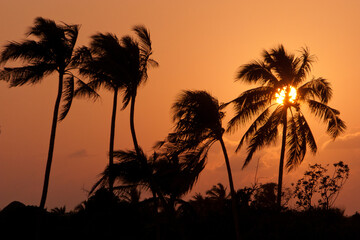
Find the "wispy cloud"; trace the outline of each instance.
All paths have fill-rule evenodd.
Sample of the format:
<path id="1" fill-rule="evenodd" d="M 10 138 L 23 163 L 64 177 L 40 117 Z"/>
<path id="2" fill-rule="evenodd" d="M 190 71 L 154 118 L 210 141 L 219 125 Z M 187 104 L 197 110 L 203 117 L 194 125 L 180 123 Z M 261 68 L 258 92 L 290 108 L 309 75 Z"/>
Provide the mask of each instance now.
<path id="1" fill-rule="evenodd" d="M 343 136 L 338 137 L 335 141 L 333 140 L 326 141 L 322 146 L 321 148 L 322 150 L 327 149 L 350 149 L 359 148 L 360 146 L 360 131 L 358 132 L 347 134 Z"/>
<path id="2" fill-rule="evenodd" d="M 85 149 L 80 149 L 80 150 L 73 152 L 67 155 L 68 158 L 81 158 L 88 157 L 89 155 Z"/>

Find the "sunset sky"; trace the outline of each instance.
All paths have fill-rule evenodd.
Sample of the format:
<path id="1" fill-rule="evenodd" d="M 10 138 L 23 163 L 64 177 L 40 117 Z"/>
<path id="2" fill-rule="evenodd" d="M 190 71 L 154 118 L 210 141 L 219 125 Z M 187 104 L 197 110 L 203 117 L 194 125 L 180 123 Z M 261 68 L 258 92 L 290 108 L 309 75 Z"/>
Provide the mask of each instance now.
<path id="1" fill-rule="evenodd" d="M 308 165 L 315 163 L 328 164 L 331 172 L 333 163 L 343 160 L 350 168 L 350 177 L 335 204 L 350 214 L 360 210 L 360 99 L 360 77 L 358 73 L 360 68 L 360 0 L 305 0 L 301 1 L 275 0 L 246 1 L 242 0 L 204 1 L 185 0 L 181 1 L 155 0 L 66 0 L 62 1 L 54 0 L 0 0 L 0 46 L 12 40 L 19 41 L 38 16 L 81 26 L 77 46 L 88 45 L 90 36 L 98 32 L 111 32 L 120 37 L 132 33 L 131 28 L 137 24 L 143 24 L 150 30 L 154 53 L 152 57 L 159 62 L 160 67 L 149 71 L 149 80 L 138 92 L 135 116 L 135 125 L 139 143 L 148 154 L 152 154 L 152 147 L 156 141 L 161 140 L 172 130 L 170 107 L 182 89 L 206 90 L 223 102 L 232 100 L 245 90 L 255 86 L 234 82 L 236 71 L 240 66 L 260 57 L 263 49 L 269 49 L 283 44 L 288 51 L 297 54 L 300 49 L 307 46 L 316 57 L 311 75 L 328 79 L 332 84 L 334 96 L 329 105 L 340 110 L 342 119 L 347 122 L 348 130 L 333 143 L 325 133 L 326 125 L 307 114 L 319 147 L 316 156 L 307 155 L 301 166 L 293 171 L 284 175 L 284 183 L 287 188 L 302 176 Z M 57 75 L 52 75 L 37 85 L 9 88 L 7 82 L 0 82 L 0 209 L 15 200 L 31 205 L 38 205 L 40 201 L 48 148 L 53 109 L 57 92 Z M 87 198 L 87 192 L 98 178 L 108 161 L 107 154 L 109 141 L 112 94 L 101 90 L 101 100 L 95 103 L 85 99 L 75 99 L 69 114 L 65 120 L 58 125 L 47 203 L 47 209 L 66 205 L 68 211 Z M 243 131 L 230 135 L 224 135 L 231 159 L 235 188 L 254 185 L 256 163 L 259 158 L 258 182 L 277 182 L 280 144 L 265 148 L 254 156 L 253 160 L 245 170 L 241 170 L 246 152 L 233 153 Z M 215 144 L 207 164 L 190 196 L 195 192 L 203 192 L 219 182 L 228 185 L 225 166 L 220 146 Z M 118 111 L 115 140 L 115 150 L 132 149 L 132 144 L 129 123 L 129 110 Z M 229 107 L 224 126 L 233 114 Z"/>

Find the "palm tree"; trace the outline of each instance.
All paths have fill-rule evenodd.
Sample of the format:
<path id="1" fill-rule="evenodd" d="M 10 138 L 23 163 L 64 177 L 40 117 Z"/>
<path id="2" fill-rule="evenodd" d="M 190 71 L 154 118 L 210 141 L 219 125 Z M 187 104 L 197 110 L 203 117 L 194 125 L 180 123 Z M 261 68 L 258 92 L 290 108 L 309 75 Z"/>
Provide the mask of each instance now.
<path id="1" fill-rule="evenodd" d="M 110 180 L 111 174 L 114 179 L 122 184 L 113 188 L 120 193 L 127 191 L 136 187 L 151 191 L 153 195 L 153 200 L 157 202 L 157 195 L 159 196 L 165 209 L 174 211 L 174 202 L 192 189 L 205 165 L 207 155 L 203 153 L 203 149 L 198 149 L 190 151 L 175 151 L 176 147 L 167 142 L 158 152 L 154 152 L 151 156 L 146 156 L 141 149 L 141 156 L 144 160 L 139 160 L 139 156 L 134 150 L 126 151 L 114 151 L 114 157 L 118 160 L 114 164 L 111 171 L 109 165 L 101 175 L 101 177 L 89 193 L 92 194 L 96 189 L 104 187 Z M 142 162 L 147 160 L 147 166 L 143 166 Z M 164 196 L 169 196 L 166 202 Z M 149 171 L 152 176 L 149 176 Z"/>
<path id="2" fill-rule="evenodd" d="M 76 67 L 76 62 L 72 60 L 79 29 L 79 25 L 57 24 L 52 20 L 37 17 L 34 22 L 34 26 L 27 32 L 27 36 L 33 36 L 38 40 L 24 40 L 20 42 L 11 42 L 5 46 L 0 57 L 0 63 L 4 64 L 10 61 L 22 60 L 25 64 L 20 67 L 6 67 L 1 71 L 0 78 L 10 83 L 10 87 L 21 86 L 25 84 L 34 84 L 38 83 L 45 77 L 54 72 L 58 72 L 58 91 L 54 109 L 46 169 L 40 207 L 44 209 L 47 195 L 55 138 L 57 123 L 65 118 L 69 111 L 72 101 L 74 93 L 74 76 L 70 71 Z M 61 101 L 64 102 L 60 115 L 58 114 Z"/>
<path id="3" fill-rule="evenodd" d="M 81 64 L 79 71 L 82 75 L 90 78 L 90 81 L 86 84 L 81 81 L 78 82 L 79 86 L 75 92 L 76 96 L 85 97 L 96 99 L 99 95 L 95 92 L 101 87 L 113 92 L 113 102 L 110 132 L 109 155 L 109 168 L 111 169 L 113 165 L 114 140 L 115 134 L 115 124 L 118 98 L 118 94 L 124 87 L 128 77 L 125 67 L 127 60 L 125 50 L 120 41 L 114 34 L 108 33 L 105 34 L 99 33 L 92 36 L 92 40 L 89 47 L 83 47 L 77 51 L 77 58 Z M 111 176 L 109 182 L 109 190 L 113 192 L 113 181 Z"/>
<path id="4" fill-rule="evenodd" d="M 123 106 L 122 109 L 125 109 L 131 101 L 130 118 L 130 125 L 135 151 L 140 157 L 138 158 L 146 167 L 147 163 L 142 156 L 141 158 L 142 153 L 137 141 L 134 123 L 135 101 L 137 93 L 137 88 L 148 79 L 147 71 L 148 65 L 158 66 L 158 63 L 150 58 L 152 52 L 150 35 L 147 29 L 143 26 L 135 26 L 134 29 L 140 41 L 138 42 L 129 36 L 123 36 L 120 41 L 114 34 L 109 33 L 105 34 L 100 33 L 93 36 L 90 48 L 83 47 L 78 51 L 77 58 L 82 64 L 80 73 L 91 78 L 90 82 L 86 84 L 79 81 L 79 87 L 75 93 L 80 96 L 96 97 L 96 90 L 102 86 L 114 92 L 113 107 L 111 123 L 109 151 L 109 168 L 113 167 L 114 138 L 115 124 L 118 92 L 124 90 Z M 113 187 L 113 181 L 110 176 L 108 183 L 111 191 Z"/>
<path id="5" fill-rule="evenodd" d="M 207 195 L 209 199 L 225 202 L 224 201 L 228 198 L 228 194 L 226 192 L 226 187 L 224 187 L 224 185 L 220 183 L 216 184 L 218 185 L 213 185 L 213 186 L 210 190 L 206 191 L 206 195 Z"/>
<path id="6" fill-rule="evenodd" d="M 339 111 L 327 105 L 332 96 L 332 89 L 329 82 L 323 78 L 313 78 L 309 81 L 305 83 L 304 82 L 311 69 L 314 58 L 309 52 L 307 48 L 301 49 L 301 56 L 295 58 L 295 55 L 287 53 L 281 44 L 279 47 L 263 52 L 262 61 L 254 61 L 241 67 L 237 75 L 237 79 L 247 83 L 251 83 L 260 84 L 261 86 L 245 91 L 237 98 L 232 101 L 236 112 L 234 117 L 230 121 L 228 125 L 228 131 L 234 131 L 239 125 L 248 121 L 254 116 L 258 116 L 243 136 L 237 148 L 237 152 L 245 141 L 250 142 L 247 149 L 248 153 L 243 168 L 248 164 L 257 150 L 276 141 L 278 135 L 278 128 L 282 125 L 282 135 L 278 181 L 278 187 L 277 202 L 279 209 L 281 205 L 282 183 L 285 148 L 288 148 L 286 167 L 289 171 L 293 169 L 303 161 L 308 147 L 312 153 L 316 154 L 317 148 L 315 140 L 307 121 L 304 116 L 302 107 L 307 106 L 310 112 L 327 124 L 327 133 L 334 139 L 346 129 L 346 125 L 339 117 Z"/>
<path id="7" fill-rule="evenodd" d="M 124 101 L 124 109 L 130 102 L 130 127 L 133 140 L 134 147 L 137 154 L 141 154 L 140 148 L 138 143 L 135 131 L 134 119 L 135 107 L 135 101 L 137 94 L 137 90 L 139 86 L 147 81 L 148 77 L 147 70 L 149 66 L 156 67 L 158 66 L 158 63 L 154 60 L 150 58 L 152 54 L 152 45 L 149 32 L 145 26 L 139 25 L 133 28 L 139 41 L 135 40 L 128 36 L 123 37 L 123 45 L 127 53 L 128 61 L 126 67 L 129 78 L 125 88 Z M 145 162 L 142 163 L 146 164 Z"/>
<path id="8" fill-rule="evenodd" d="M 237 239 L 240 239 L 239 223 L 236 199 L 236 194 L 234 188 L 229 159 L 223 139 L 224 130 L 221 121 L 225 114 L 222 109 L 217 100 L 205 91 L 184 91 L 176 101 L 172 108 L 174 113 L 173 115 L 173 119 L 176 125 L 175 128 L 175 133 L 169 136 L 171 141 L 183 144 L 185 148 L 194 149 L 200 146 L 209 149 L 215 141 L 219 141 L 221 145 L 225 160 L 229 180 L 231 199 L 232 197 L 232 207 L 235 226 Z"/>
<path id="9" fill-rule="evenodd" d="M 191 150 L 185 149 L 173 142 L 165 142 L 159 149 L 159 151 L 154 153 L 153 156 L 152 166 L 154 170 L 154 179 L 164 195 L 168 197 L 167 202 L 168 208 L 171 212 L 175 212 L 175 206 L 179 201 L 183 195 L 189 192 L 197 181 L 201 172 L 205 167 L 207 156 L 207 152 L 206 148 L 199 148 Z"/>

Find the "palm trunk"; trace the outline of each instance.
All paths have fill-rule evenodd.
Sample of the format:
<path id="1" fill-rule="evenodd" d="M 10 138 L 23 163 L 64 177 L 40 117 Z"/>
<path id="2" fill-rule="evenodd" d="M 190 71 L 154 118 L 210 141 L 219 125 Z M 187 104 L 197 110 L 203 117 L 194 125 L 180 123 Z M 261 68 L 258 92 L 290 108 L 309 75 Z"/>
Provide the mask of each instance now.
<path id="1" fill-rule="evenodd" d="M 136 135 L 135 131 L 134 120 L 134 113 L 135 105 L 136 91 L 131 98 L 130 115 L 130 126 L 133 142 L 136 153 L 140 156 L 140 149 L 138 144 Z"/>
<path id="2" fill-rule="evenodd" d="M 116 87 L 114 90 L 113 107 L 111 121 L 110 139 L 109 150 L 109 168 L 110 172 L 109 181 L 109 190 L 112 194 L 113 192 L 113 188 L 114 178 L 112 170 L 113 166 L 113 157 L 114 143 L 115 125 L 116 118 L 117 102 L 118 89 Z"/>
<path id="3" fill-rule="evenodd" d="M 141 152 L 138 144 L 135 131 L 134 120 L 134 113 L 135 105 L 136 91 L 131 98 L 130 115 L 130 126 L 133 142 L 136 153 L 139 156 L 141 156 Z M 149 176 L 150 186 L 151 190 L 155 192 L 159 197 L 165 208 L 166 207 L 167 207 L 166 201 L 162 193 L 159 189 L 154 182 L 152 175 L 152 174 L 148 168 L 148 164 L 145 159 L 146 158 L 140 158 L 142 162 L 143 166 L 145 166 Z"/>
<path id="4" fill-rule="evenodd" d="M 282 141 L 281 152 L 279 168 L 278 185 L 277 202 L 277 206 L 280 212 L 281 208 L 281 201 L 282 189 L 283 171 L 284 162 L 285 150 L 286 141 L 287 123 L 287 112 L 286 109 L 284 114 L 283 121 L 283 130 Z"/>
<path id="5" fill-rule="evenodd" d="M 231 171 L 230 164 L 228 156 L 224 142 L 222 137 L 219 139 L 223 152 L 227 169 L 229 181 L 231 195 L 232 205 L 233 218 L 234 220 L 236 234 L 236 238 L 237 240 L 241 239 L 240 234 L 240 228 L 239 230 L 240 225 L 239 221 L 237 205 L 237 200 L 235 191 L 233 183 L 232 175 Z"/>
<path id="6" fill-rule="evenodd" d="M 46 201 L 48 189 L 50 173 L 53 155 L 53 154 L 55 139 L 56 130 L 58 118 L 58 112 L 62 94 L 63 82 L 63 72 L 59 72 L 59 81 L 58 92 L 55 104 L 53 115 L 52 127 L 51 131 L 49 147 L 47 162 L 46 166 L 44 182 L 40 206 L 41 209 L 44 209 Z"/>
<path id="7" fill-rule="evenodd" d="M 149 167 L 148 169 L 148 164 L 145 158 L 140 158 L 142 162 L 141 163 L 146 169 L 146 171 L 149 177 L 149 181 L 150 189 L 153 195 L 155 203 L 154 206 L 154 212 L 156 215 L 154 216 L 156 220 L 156 238 L 157 240 L 161 239 L 161 226 L 159 221 L 160 221 L 158 214 L 158 202 L 156 197 L 156 193 L 166 209 L 167 205 L 164 197 L 162 193 L 155 184 L 153 179 L 152 172 L 151 174 Z M 134 146 L 137 156 L 141 156 L 140 148 L 139 147 L 136 136 L 134 122 L 134 113 L 135 105 L 136 91 L 131 98 L 130 115 L 130 127 Z"/>

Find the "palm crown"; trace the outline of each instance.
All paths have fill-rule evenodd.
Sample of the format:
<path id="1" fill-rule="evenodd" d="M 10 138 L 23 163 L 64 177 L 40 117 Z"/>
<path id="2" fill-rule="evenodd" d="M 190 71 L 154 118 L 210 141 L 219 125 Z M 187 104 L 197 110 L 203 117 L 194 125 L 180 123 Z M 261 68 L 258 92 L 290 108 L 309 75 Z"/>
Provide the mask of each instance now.
<path id="1" fill-rule="evenodd" d="M 70 25 L 63 23 L 61 26 L 53 21 L 39 17 L 35 19 L 34 26 L 30 28 L 26 35 L 33 36 L 38 40 L 32 40 L 28 39 L 20 42 L 13 41 L 5 46 L 0 58 L 0 63 L 5 63 L 9 61 L 23 60 L 24 66 L 11 68 L 5 67 L 1 74 L 1 79 L 10 82 L 10 87 L 21 86 L 25 84 L 34 84 L 38 83 L 45 77 L 56 71 L 63 76 L 66 76 L 63 83 L 62 99 L 64 102 L 62 111 L 58 120 L 63 120 L 69 112 L 73 97 L 74 91 L 74 75 L 70 72 L 78 65 L 74 60 L 73 55 L 79 29 L 79 25 Z"/>
<path id="2" fill-rule="evenodd" d="M 204 91 L 184 91 L 179 97 L 172 107 L 173 111 L 173 119 L 176 123 L 175 130 L 176 134 L 169 136 L 172 137 L 177 137 L 177 139 L 172 141 L 180 142 L 187 145 L 189 148 L 196 147 L 198 144 L 205 143 L 205 145 L 210 145 L 221 138 L 224 131 L 222 127 L 221 121 L 225 115 L 220 106 L 217 100 L 208 93 Z"/>
<path id="3" fill-rule="evenodd" d="M 323 78 L 313 78 L 309 81 L 305 82 L 307 76 L 310 72 L 314 58 L 305 47 L 301 52 L 300 58 L 287 53 L 282 45 L 269 51 L 263 51 L 263 61 L 254 61 L 241 67 L 237 75 L 237 79 L 247 83 L 251 83 L 260 84 L 261 86 L 244 92 L 237 98 L 232 101 L 234 105 L 236 113 L 234 117 L 229 121 L 228 127 L 228 131 L 234 131 L 241 124 L 249 120 L 254 116 L 258 116 L 250 126 L 240 141 L 237 149 L 238 151 L 245 141 L 249 141 L 248 154 L 245 160 L 244 167 L 248 164 L 255 152 L 265 145 L 275 141 L 278 135 L 278 127 L 282 125 L 289 130 L 285 131 L 286 141 L 286 145 L 288 148 L 286 165 L 289 170 L 295 167 L 303 161 L 307 148 L 314 153 L 318 150 L 313 134 L 304 116 L 303 106 L 307 106 L 313 114 L 323 120 L 327 125 L 327 133 L 334 139 L 346 129 L 345 123 L 339 117 L 339 111 L 327 105 L 332 96 L 332 90 L 329 82 Z"/>
<path id="4" fill-rule="evenodd" d="M 233 215 L 237 239 L 240 239 L 239 221 L 238 221 L 236 197 L 233 182 L 230 163 L 223 138 L 224 129 L 222 127 L 222 120 L 225 115 L 222 109 L 222 105 L 219 104 L 218 100 L 205 91 L 184 91 L 179 97 L 173 106 L 173 119 L 175 123 L 175 133 L 169 135 L 168 140 L 177 143 L 182 148 L 195 149 L 197 148 L 204 149 L 205 154 L 215 141 L 219 141 L 221 145 L 227 170 L 229 181 L 232 204 Z"/>

